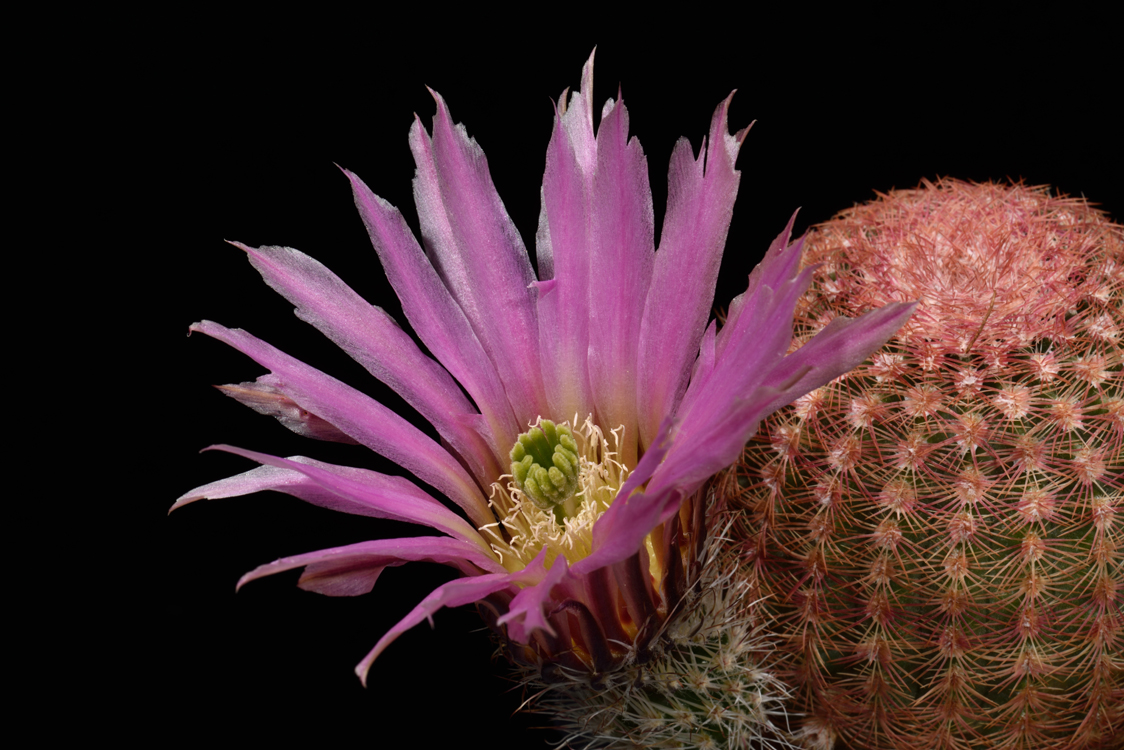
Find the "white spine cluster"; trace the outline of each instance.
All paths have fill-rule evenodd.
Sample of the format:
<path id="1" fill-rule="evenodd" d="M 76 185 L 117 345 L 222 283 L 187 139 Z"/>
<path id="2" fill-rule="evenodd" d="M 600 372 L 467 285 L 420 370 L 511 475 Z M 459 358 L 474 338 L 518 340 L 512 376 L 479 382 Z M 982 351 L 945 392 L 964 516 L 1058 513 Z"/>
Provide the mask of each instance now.
<path id="1" fill-rule="evenodd" d="M 551 717 L 553 725 L 566 735 L 559 747 L 580 750 L 599 748 L 626 748 L 704 750 L 744 748 L 791 749 L 790 718 L 786 711 L 788 691 L 766 666 L 772 649 L 756 623 L 756 602 L 749 601 L 747 582 L 736 576 L 735 566 L 720 566 L 718 551 L 725 534 L 713 534 L 699 585 L 680 603 L 680 611 L 650 643 L 646 661 L 634 650 L 617 670 L 592 678 L 588 673 L 554 672 L 555 681 L 545 684 L 537 670 L 526 668 L 522 679 L 529 695 L 528 710 Z"/>

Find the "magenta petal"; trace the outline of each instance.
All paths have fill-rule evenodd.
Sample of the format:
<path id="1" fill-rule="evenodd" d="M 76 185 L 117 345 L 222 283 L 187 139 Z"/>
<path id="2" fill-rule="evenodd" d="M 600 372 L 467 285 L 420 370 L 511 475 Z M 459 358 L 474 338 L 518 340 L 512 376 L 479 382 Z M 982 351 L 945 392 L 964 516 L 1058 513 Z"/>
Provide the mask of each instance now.
<path id="1" fill-rule="evenodd" d="M 237 584 L 238 588 L 253 580 L 296 568 L 305 568 L 298 584 L 300 588 L 332 596 L 354 596 L 370 592 L 382 571 L 387 567 L 398 566 L 410 561 L 428 561 L 450 565 L 466 576 L 478 575 L 481 569 L 494 574 L 507 572 L 496 561 L 483 554 L 478 547 L 459 540 L 439 537 L 417 537 L 370 541 L 283 558 L 259 567 L 243 576 Z"/>
<path id="2" fill-rule="evenodd" d="M 272 371 L 272 379 L 259 379 L 277 388 L 301 407 L 324 419 L 355 440 L 398 464 L 440 491 L 463 509 L 477 525 L 481 526 L 494 520 L 478 487 L 460 464 L 449 453 L 402 417 L 351 387 L 295 359 L 241 329 L 229 329 L 205 320 L 190 328 L 218 339 L 237 349 Z"/>
<path id="3" fill-rule="evenodd" d="M 710 313 L 718 271 L 740 178 L 733 165 L 748 128 L 732 136 L 728 134 L 727 117 L 730 97 L 715 110 L 709 136 L 696 160 L 688 140 L 681 138 L 674 148 L 669 169 L 668 205 L 641 328 L 638 357 L 638 408 L 642 449 L 653 441 L 663 419 L 675 412 L 687 386 L 687 379 Z"/>
<path id="4" fill-rule="evenodd" d="M 442 585 L 429 594 L 422 602 L 383 636 L 372 650 L 357 666 L 355 670 L 365 687 L 368 672 L 375 659 L 400 635 L 424 620 L 429 619 L 432 627 L 432 614 L 443 607 L 453 607 L 476 602 L 496 592 L 513 586 L 513 580 L 518 574 L 497 573 L 468 578 L 458 579 Z"/>
<path id="5" fill-rule="evenodd" d="M 909 318 L 917 306 L 917 302 L 907 303 L 891 303 L 853 319 L 842 317 L 836 318 L 799 349 L 785 358 L 770 374 L 767 385 L 784 390 L 778 399 L 783 403 L 771 405 L 770 412 L 823 385 L 857 366 L 893 336 Z"/>
<path id="6" fill-rule="evenodd" d="M 510 446 L 524 427 L 516 419 L 495 369 L 464 313 L 443 283 L 397 209 L 376 195 L 354 174 L 344 170 L 352 185 L 355 202 L 385 271 L 402 304 L 404 313 L 416 333 L 428 349 L 466 390 L 487 420 L 498 446 Z"/>
<path id="7" fill-rule="evenodd" d="M 669 419 L 662 425 L 655 444 L 648 449 L 619 491 L 612 504 L 595 523 L 592 534 L 592 553 L 575 563 L 571 569 L 572 574 L 583 576 L 602 567 L 616 563 L 636 554 L 645 537 L 677 508 L 683 496 L 672 488 L 659 492 L 639 491 L 661 467 L 661 463 L 668 453 L 676 425 Z"/>
<path id="8" fill-rule="evenodd" d="M 410 131 L 410 143 L 417 167 L 413 188 L 424 242 L 433 265 L 466 316 L 496 368 L 520 425 L 528 425 L 548 409 L 540 371 L 537 318 L 528 286 L 536 280 L 525 247 L 493 185 L 483 151 L 460 124 L 455 127 L 442 97 L 431 91 L 437 104 L 432 139 L 416 119 Z"/>
<path id="9" fill-rule="evenodd" d="M 235 242 L 235 246 L 246 252 L 252 264 L 271 287 L 296 306 L 296 315 L 317 328 L 378 379 L 391 387 L 435 427 L 440 435 L 467 461 L 482 484 L 487 485 L 503 472 L 496 462 L 497 448 L 480 435 L 489 431 L 486 424 L 446 370 L 421 352 L 412 339 L 380 308 L 369 304 L 326 267 L 298 250 L 282 247 L 254 248 Z"/>
<path id="10" fill-rule="evenodd" d="M 510 603 L 506 614 L 498 618 L 497 625 L 507 625 L 509 637 L 520 643 L 529 643 L 532 633 L 536 630 L 542 630 L 553 636 L 557 633 L 547 620 L 548 614 L 544 613 L 544 608 L 554 601 L 552 593 L 556 585 L 560 583 L 567 577 L 568 567 L 566 558 L 561 555 L 556 557 L 549 571 L 542 571 L 544 554 L 540 553 L 525 569 L 525 573 L 541 576 L 541 580 L 533 585 L 522 589 Z"/>
<path id="11" fill-rule="evenodd" d="M 216 499 L 243 495 L 266 490 L 273 490 L 292 495 L 312 504 L 341 512 L 416 523 L 431 527 L 490 551 L 489 547 L 476 530 L 462 518 L 407 480 L 364 469 L 333 465 L 298 456 L 286 459 L 224 445 L 217 445 L 207 449 L 232 453 L 262 463 L 263 467 L 197 488 L 178 499 L 171 510 L 201 499 Z"/>

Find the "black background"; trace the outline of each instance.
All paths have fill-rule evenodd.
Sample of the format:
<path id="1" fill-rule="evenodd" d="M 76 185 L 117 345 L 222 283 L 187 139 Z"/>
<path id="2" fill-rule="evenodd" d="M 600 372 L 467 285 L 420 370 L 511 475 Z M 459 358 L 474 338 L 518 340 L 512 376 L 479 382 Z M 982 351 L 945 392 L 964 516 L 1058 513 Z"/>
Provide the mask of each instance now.
<path id="1" fill-rule="evenodd" d="M 905 19 L 887 3 L 860 16 L 799 11 L 782 20 L 754 15 L 742 20 L 698 7 L 656 32 L 645 23 L 601 24 L 591 8 L 560 8 L 558 17 L 510 31 L 433 14 L 452 29 L 346 15 L 300 18 L 263 17 L 245 25 L 216 17 L 113 48 L 97 75 L 111 106 L 103 143 L 92 143 L 94 162 L 128 186 L 110 196 L 95 177 L 71 190 L 105 202 L 95 238 L 112 246 L 102 298 L 116 308 L 113 329 L 91 326 L 107 343 L 102 368 L 114 381 L 99 395 L 115 419 L 85 439 L 112 483 L 97 540 L 106 553 L 76 575 L 95 592 L 79 618 L 100 628 L 80 630 L 80 688 L 99 708 L 95 722 L 121 733 L 140 732 L 156 743 L 184 740 L 368 742 L 377 747 L 544 747 L 552 736 L 537 717 L 513 713 L 522 702 L 472 608 L 437 613 L 435 631 L 424 624 L 399 638 L 375 663 L 365 690 L 351 671 L 384 632 L 453 572 L 424 563 L 388 570 L 369 596 L 340 600 L 299 591 L 295 573 L 253 583 L 235 595 L 238 576 L 277 557 L 376 538 L 425 533 L 426 529 L 329 513 L 276 493 L 192 505 L 165 517 L 174 498 L 194 487 L 253 467 L 243 458 L 197 451 L 213 442 L 398 472 L 364 448 L 303 440 L 209 387 L 252 379 L 263 373 L 253 362 L 203 335 L 184 337 L 189 324 L 201 318 L 244 329 L 408 413 L 401 402 L 304 323 L 225 240 L 294 246 L 325 263 L 368 300 L 402 318 L 352 203 L 348 184 L 333 164 L 352 169 L 415 224 L 407 133 L 414 111 L 428 127 L 434 107 L 425 85 L 437 89 L 487 153 L 495 185 L 529 248 L 533 246 L 544 157 L 558 93 L 579 85 L 581 65 L 596 44 L 596 107 L 621 87 L 635 133 L 648 156 L 658 228 L 666 195 L 666 165 L 675 139 L 684 134 L 697 150 L 715 106 L 735 87 L 731 128 L 757 121 L 738 158 L 742 182 L 715 304 L 726 304 L 794 209 L 802 207 L 797 232 L 879 192 L 946 175 L 972 180 L 1021 179 L 1099 202 L 1118 221 L 1124 218 L 1119 129 L 1119 57 L 1111 19 L 1073 13 L 1052 19 L 984 20 L 968 13 Z M 127 441 L 102 441 L 125 427 Z"/>

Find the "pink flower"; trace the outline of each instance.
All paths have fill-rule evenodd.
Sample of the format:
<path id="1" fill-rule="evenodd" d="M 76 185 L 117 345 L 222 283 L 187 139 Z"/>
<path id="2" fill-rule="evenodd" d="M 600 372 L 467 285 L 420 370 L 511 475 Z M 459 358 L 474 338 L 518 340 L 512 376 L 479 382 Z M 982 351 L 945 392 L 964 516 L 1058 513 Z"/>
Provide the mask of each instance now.
<path id="1" fill-rule="evenodd" d="M 698 579 L 705 530 L 705 483 L 734 462 L 764 416 L 857 365 L 892 335 L 910 314 L 914 305 L 892 304 L 854 320 L 839 318 L 805 346 L 788 355 L 794 306 L 809 284 L 811 269 L 799 273 L 801 240 L 789 244 L 791 221 L 750 276 L 747 292 L 733 300 L 721 332 L 710 315 L 718 269 L 740 176 L 733 166 L 746 131 L 727 133 L 728 99 L 718 107 L 698 158 L 681 138 L 670 159 L 668 208 L 657 253 L 646 160 L 636 139 L 628 140 L 628 114 L 621 100 L 606 102 L 596 136 L 592 127 L 592 55 L 583 69 L 581 92 L 561 96 L 547 153 L 536 247 L 540 279 L 492 184 L 483 151 L 452 118 L 440 95 L 431 134 L 416 120 L 409 137 L 417 168 L 414 187 L 424 251 L 399 213 L 348 171 L 358 209 L 414 332 L 433 355 L 428 357 L 380 308 L 368 304 L 325 267 L 291 247 L 242 248 L 266 282 L 296 306 L 298 316 L 319 329 L 432 423 L 442 440 L 440 444 L 371 398 L 241 330 L 205 321 L 191 327 L 237 348 L 270 371 L 255 382 L 223 387 L 229 395 L 306 436 L 360 443 L 403 466 L 459 507 L 456 513 L 405 479 L 301 457 L 280 458 L 226 446 L 215 447 L 259 462 L 260 468 L 192 490 L 173 505 L 274 489 L 340 511 L 425 524 L 446 535 L 374 541 L 281 559 L 246 574 L 238 584 L 287 569 L 304 568 L 299 586 L 333 596 L 368 593 L 384 568 L 419 559 L 445 563 L 464 575 L 437 588 L 377 643 L 356 669 L 363 680 L 372 662 L 397 636 L 443 607 L 479 602 L 520 662 L 602 673 L 644 648 Z"/>

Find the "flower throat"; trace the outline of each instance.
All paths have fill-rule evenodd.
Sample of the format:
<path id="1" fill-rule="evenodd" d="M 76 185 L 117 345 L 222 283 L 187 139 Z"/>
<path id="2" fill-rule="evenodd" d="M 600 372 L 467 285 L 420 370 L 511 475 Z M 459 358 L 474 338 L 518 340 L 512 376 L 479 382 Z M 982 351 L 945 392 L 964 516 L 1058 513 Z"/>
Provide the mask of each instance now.
<path id="1" fill-rule="evenodd" d="M 481 529 L 505 567 L 511 570 L 520 569 L 546 547 L 548 567 L 560 553 L 572 564 L 591 553 L 593 523 L 608 509 L 629 474 L 629 469 L 617 460 L 619 446 L 624 437 L 624 427 L 613 430 L 608 438 L 589 418 L 575 430 L 568 422 L 557 424 L 543 418 L 520 436 L 510 452 L 511 464 L 510 482 L 493 483 L 489 503 L 499 521 Z"/>

